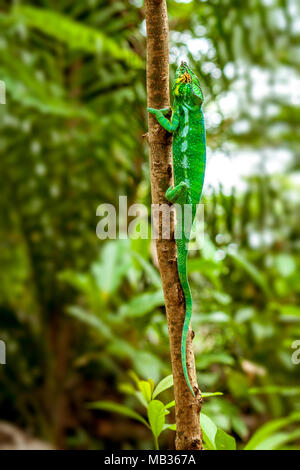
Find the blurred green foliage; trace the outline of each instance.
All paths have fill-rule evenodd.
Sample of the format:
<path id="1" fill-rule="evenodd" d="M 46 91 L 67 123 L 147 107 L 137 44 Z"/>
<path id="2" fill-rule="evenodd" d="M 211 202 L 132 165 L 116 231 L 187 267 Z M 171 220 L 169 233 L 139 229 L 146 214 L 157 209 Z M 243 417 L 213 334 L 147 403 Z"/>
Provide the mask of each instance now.
<path id="1" fill-rule="evenodd" d="M 154 449 L 159 449 L 158 439 L 162 432 L 169 429 L 175 432 L 176 428 L 176 424 L 166 423 L 166 416 L 170 414 L 169 410 L 175 406 L 175 400 L 166 404 L 155 398 L 161 393 L 173 386 L 173 376 L 171 375 L 164 378 L 158 383 L 156 387 L 152 379 L 144 380 L 140 380 L 134 372 L 130 371 L 129 375 L 133 381 L 135 386 L 130 383 L 124 383 L 120 384 L 120 389 L 124 394 L 135 396 L 142 406 L 147 412 L 148 420 L 138 413 L 129 407 L 108 401 L 100 401 L 90 404 L 90 408 L 118 414 L 135 420 L 142 423 L 152 432 L 154 441 Z M 272 420 L 262 426 L 254 433 L 249 441 L 243 448 L 245 450 L 277 450 L 284 449 L 288 446 L 286 445 L 298 440 L 300 436 L 300 429 L 288 430 L 289 425 L 300 422 L 300 412 L 295 412 L 286 417 Z M 201 426 L 204 450 L 236 450 L 236 442 L 234 438 L 226 433 L 222 428 L 218 428 L 214 422 L 205 414 L 201 411 Z M 219 392 L 213 393 L 203 393 L 201 398 L 206 398 L 218 395 L 223 395 Z"/>
<path id="2" fill-rule="evenodd" d="M 169 410 L 175 406 L 175 400 L 165 404 L 161 400 L 157 400 L 157 396 L 173 386 L 173 376 L 170 375 L 162 379 L 156 386 L 152 379 L 144 380 L 140 380 L 134 372 L 131 370 L 129 374 L 134 382 L 135 387 L 130 383 L 126 383 L 120 384 L 120 390 L 129 395 L 135 396 L 147 413 L 148 418 L 147 420 L 140 414 L 126 406 L 107 401 L 100 401 L 90 404 L 89 408 L 116 413 L 139 421 L 151 430 L 153 437 L 155 450 L 159 450 L 159 444 L 158 439 L 163 431 L 168 430 L 176 431 L 176 424 L 166 423 L 166 417 L 170 412 Z M 212 420 L 203 413 L 201 415 L 201 426 L 205 449 L 210 450 L 236 450 L 235 440 L 221 429 L 216 427 Z M 217 391 L 216 393 L 203 393 L 202 397 L 206 398 L 217 395 L 223 395 Z"/>
<path id="3" fill-rule="evenodd" d="M 1 150 L 0 169 L 1 192 L 0 199 L 0 337 L 7 344 L 7 364 L 0 367 L 1 419 L 9 420 L 64 448 L 151 448 L 151 436 L 142 424 L 87 409 L 89 401 L 115 402 L 133 409 L 133 396 L 123 393 L 128 370 L 132 369 L 145 380 L 157 382 L 171 372 L 161 284 L 150 240 L 119 240 L 100 243 L 96 236 L 96 207 L 103 202 L 117 205 L 119 195 L 128 195 L 128 204 L 139 202 L 151 206 L 147 148 L 142 135 L 146 132 L 145 51 L 145 29 L 142 1 L 134 0 L 80 2 L 75 0 L 0 1 L 0 78 L 6 85 L 6 105 L 0 105 Z M 194 301 L 193 328 L 197 334 L 194 343 L 199 384 L 203 392 L 220 391 L 224 394 L 204 402 L 203 411 L 217 427 L 235 436 L 239 448 L 259 426 L 269 420 L 265 434 L 254 435 L 254 447 L 284 425 L 287 433 L 294 433 L 295 414 L 300 408 L 300 366 L 292 363 L 292 343 L 300 338 L 299 277 L 299 199 L 297 193 L 299 142 L 299 52 L 296 47 L 300 31 L 296 21 L 299 8 L 296 1 L 271 0 L 242 2 L 230 0 L 190 1 L 169 0 L 171 76 L 178 58 L 186 57 L 204 85 L 209 169 L 205 199 L 205 242 L 202 250 L 190 254 L 189 269 Z M 219 155 L 247 170 L 229 186 L 218 177 Z M 262 445 L 272 448 L 298 445 L 282 435 Z M 173 446 L 173 432 L 167 431 L 161 436 L 161 447 Z M 166 404 L 173 399 L 171 390 L 163 391 Z M 258 159 L 255 169 L 248 170 L 252 155 Z"/>

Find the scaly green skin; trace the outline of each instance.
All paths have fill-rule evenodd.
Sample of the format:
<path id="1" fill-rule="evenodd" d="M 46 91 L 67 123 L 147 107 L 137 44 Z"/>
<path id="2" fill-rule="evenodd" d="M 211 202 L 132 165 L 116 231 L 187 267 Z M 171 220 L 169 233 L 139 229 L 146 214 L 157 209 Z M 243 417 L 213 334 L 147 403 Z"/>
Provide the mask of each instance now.
<path id="1" fill-rule="evenodd" d="M 193 222 L 196 214 L 197 206 L 201 197 L 204 179 L 206 159 L 206 144 L 204 120 L 201 108 L 203 97 L 198 78 L 191 70 L 186 63 L 182 62 L 176 72 L 176 77 L 173 87 L 174 100 L 172 122 L 163 116 L 169 112 L 169 108 L 158 110 L 151 108 L 146 109 L 155 116 L 162 127 L 173 134 L 173 166 L 175 186 L 168 189 L 166 193 L 166 198 L 177 206 L 176 213 L 177 224 L 176 222 L 175 236 L 177 247 L 177 258 L 178 272 L 185 299 L 186 311 L 182 334 L 181 348 L 182 366 L 186 382 L 193 395 L 195 395 L 189 379 L 186 361 L 186 344 L 188 331 L 192 313 L 192 298 L 187 273 L 187 264 L 188 246 Z M 192 217 L 187 222 L 184 210 L 185 203 L 191 205 Z"/>

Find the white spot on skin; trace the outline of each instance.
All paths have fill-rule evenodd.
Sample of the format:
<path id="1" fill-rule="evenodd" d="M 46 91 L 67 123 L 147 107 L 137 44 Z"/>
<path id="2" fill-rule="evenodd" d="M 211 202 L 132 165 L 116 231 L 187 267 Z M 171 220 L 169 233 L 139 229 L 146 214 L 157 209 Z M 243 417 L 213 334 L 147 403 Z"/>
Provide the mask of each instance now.
<path id="1" fill-rule="evenodd" d="M 184 137 L 186 137 L 188 135 L 189 127 L 190 126 L 186 125 L 183 130 L 182 135 Z"/>
<path id="2" fill-rule="evenodd" d="M 188 162 L 187 155 L 184 155 L 182 163 L 182 167 L 186 169 L 189 168 Z"/>
<path id="3" fill-rule="evenodd" d="M 188 146 L 188 142 L 185 140 L 184 140 L 181 147 L 182 152 L 185 152 L 186 151 Z"/>

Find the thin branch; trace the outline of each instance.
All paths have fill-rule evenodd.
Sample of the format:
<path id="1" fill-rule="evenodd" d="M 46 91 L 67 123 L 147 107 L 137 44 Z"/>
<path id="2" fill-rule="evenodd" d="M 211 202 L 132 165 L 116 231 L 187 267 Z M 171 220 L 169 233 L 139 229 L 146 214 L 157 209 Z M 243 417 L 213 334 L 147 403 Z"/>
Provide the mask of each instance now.
<path id="1" fill-rule="evenodd" d="M 156 243 L 159 266 L 163 286 L 170 342 L 170 347 L 176 407 L 176 450 L 202 450 L 202 444 L 200 424 L 201 396 L 197 383 L 192 345 L 193 331 L 189 331 L 187 346 L 187 362 L 189 374 L 193 388 L 197 388 L 196 398 L 193 397 L 186 384 L 182 370 L 181 357 L 181 340 L 185 311 L 185 302 L 178 275 L 176 246 L 173 235 L 169 240 L 162 237 L 161 219 L 157 219 L 153 222 L 158 224 L 157 231 L 160 235 Z M 145 0 L 145 9 L 147 32 L 147 86 L 148 106 L 159 109 L 168 107 L 170 103 L 169 98 L 169 49 L 167 8 L 165 0 Z M 150 154 L 152 204 L 166 205 L 160 207 L 163 212 L 168 210 L 165 192 L 172 183 L 172 137 L 157 122 L 153 115 L 149 115 L 149 129 L 148 138 Z M 174 236 L 174 220 L 172 220 L 171 232 Z"/>

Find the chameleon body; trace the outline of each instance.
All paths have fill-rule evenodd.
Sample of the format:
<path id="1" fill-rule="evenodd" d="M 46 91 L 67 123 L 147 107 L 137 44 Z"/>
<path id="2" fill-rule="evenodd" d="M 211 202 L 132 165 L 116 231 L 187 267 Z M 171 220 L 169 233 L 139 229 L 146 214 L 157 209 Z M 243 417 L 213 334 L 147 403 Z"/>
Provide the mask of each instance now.
<path id="1" fill-rule="evenodd" d="M 204 119 L 201 107 L 204 99 L 198 78 L 184 61 L 177 68 L 173 89 L 174 103 L 171 123 L 165 116 L 170 110 L 169 108 L 159 110 L 152 108 L 147 108 L 148 112 L 154 115 L 162 127 L 173 134 L 173 161 L 174 187 L 170 187 L 166 193 L 166 198 L 176 206 L 176 221 L 175 236 L 177 248 L 177 260 L 178 272 L 185 299 L 185 316 L 182 334 L 181 349 L 182 366 L 186 382 L 193 395 L 195 395 L 189 379 L 186 361 L 186 348 L 187 336 L 192 313 L 192 298 L 187 273 L 187 267 L 188 245 L 192 228 L 192 224 L 196 215 L 197 205 L 200 201 L 204 180 L 206 160 L 206 143 Z M 192 216 L 187 220 L 183 209 L 186 204 L 190 206 Z M 181 208 L 180 214 L 177 207 Z"/>

